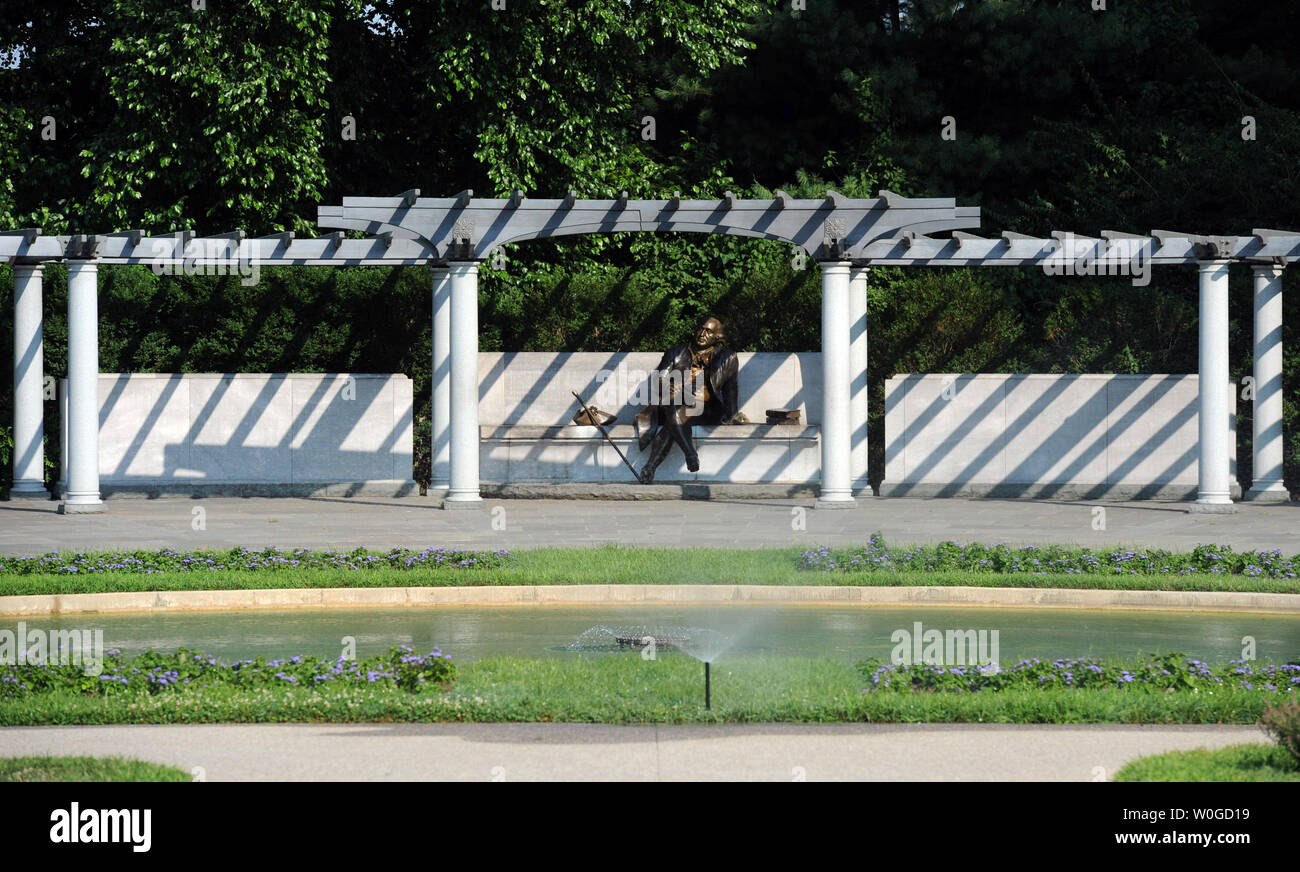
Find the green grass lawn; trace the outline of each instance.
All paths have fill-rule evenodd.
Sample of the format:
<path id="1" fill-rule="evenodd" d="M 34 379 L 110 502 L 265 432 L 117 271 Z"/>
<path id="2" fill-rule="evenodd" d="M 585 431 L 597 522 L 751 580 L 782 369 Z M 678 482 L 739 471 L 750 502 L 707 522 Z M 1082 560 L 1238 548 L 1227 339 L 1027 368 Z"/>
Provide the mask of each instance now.
<path id="1" fill-rule="evenodd" d="M 0 782 L 188 782 L 192 780 L 189 774 L 176 767 L 120 758 L 68 757 L 15 757 L 0 759 Z"/>
<path id="2" fill-rule="evenodd" d="M 196 572 L 0 575 L 0 595 L 60 594 L 101 592 L 372 587 L 588 584 L 715 584 L 864 586 L 943 586 L 1300 593 L 1300 579 L 1291 579 L 1198 573 L 1186 575 L 1093 573 L 1077 574 L 1041 574 L 961 570 L 916 571 L 828 572 L 800 569 L 802 548 L 743 549 L 688 548 L 684 549 L 608 546 L 596 548 L 541 548 L 513 552 L 509 566 L 479 569 L 434 568 L 349 570 L 328 568 L 310 569 L 224 570 Z"/>
<path id="3" fill-rule="evenodd" d="M 1285 695 L 1240 689 L 1163 691 L 1148 689 L 1022 689 L 975 693 L 899 691 L 863 693 L 866 682 L 853 664 L 825 659 L 751 658 L 719 661 L 712 669 L 713 709 L 704 710 L 703 664 L 682 655 L 667 652 L 655 660 L 643 660 L 636 651 L 571 660 L 500 658 L 462 665 L 449 689 L 428 688 L 417 692 L 361 685 L 173 688 L 159 693 L 135 692 L 85 696 L 65 689 L 0 701 L 0 726 L 46 724 L 262 722 L 389 722 L 393 721 L 658 723 L 867 722 L 1255 724 L 1266 702 Z"/>
<path id="4" fill-rule="evenodd" d="M 1300 782 L 1300 762 L 1278 746 L 1259 744 L 1243 744 L 1212 751 L 1202 750 L 1173 752 L 1141 758 L 1130 763 L 1117 772 L 1114 780 L 1120 782 L 1206 782 L 1279 781 Z"/>

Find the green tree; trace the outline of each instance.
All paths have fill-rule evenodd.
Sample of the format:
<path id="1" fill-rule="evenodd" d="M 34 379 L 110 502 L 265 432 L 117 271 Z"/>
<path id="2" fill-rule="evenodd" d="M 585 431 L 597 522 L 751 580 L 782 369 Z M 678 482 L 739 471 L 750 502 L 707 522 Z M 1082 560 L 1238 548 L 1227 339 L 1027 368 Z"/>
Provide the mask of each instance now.
<path id="1" fill-rule="evenodd" d="M 365 24 L 340 22 L 337 29 L 348 50 L 335 59 L 339 108 L 356 106 L 361 127 L 356 143 L 336 142 L 331 147 L 346 170 L 334 186 L 350 194 L 365 189 L 400 190 L 416 182 L 426 189 L 450 192 L 466 188 L 503 195 L 515 189 L 556 197 L 571 187 L 587 195 L 611 194 L 623 189 L 642 191 L 685 185 L 665 172 L 671 156 L 658 146 L 658 137 L 673 133 L 658 123 L 655 140 L 642 139 L 642 120 L 655 90 L 686 69 L 698 77 L 742 61 L 751 44 L 744 36 L 750 22 L 776 5 L 774 0 L 712 0 L 704 6 L 684 0 L 594 0 L 578 4 L 557 0 L 512 0 L 503 11 L 479 0 L 378 0 Z M 393 178 L 377 155 L 403 166 L 405 176 Z"/>
<path id="2" fill-rule="evenodd" d="M 336 3 L 312 4 L 251 0 L 231 5 L 212 3 L 201 9 L 168 0 L 111 0 L 104 13 L 108 41 L 106 84 L 116 110 L 82 149 L 82 172 L 90 181 L 90 191 L 76 218 L 80 229 L 193 227 L 203 233 L 244 227 L 256 231 L 309 228 L 304 219 L 325 188 L 327 173 L 321 152 L 327 102 L 330 10 Z"/>

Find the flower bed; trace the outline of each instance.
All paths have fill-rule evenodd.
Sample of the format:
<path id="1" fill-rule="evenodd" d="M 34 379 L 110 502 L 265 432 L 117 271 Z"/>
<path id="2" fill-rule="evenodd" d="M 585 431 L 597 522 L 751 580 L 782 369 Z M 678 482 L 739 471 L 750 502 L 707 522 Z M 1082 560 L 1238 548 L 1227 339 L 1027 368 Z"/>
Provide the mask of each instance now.
<path id="1" fill-rule="evenodd" d="M 858 669 L 871 684 L 865 692 L 900 691 L 973 692 L 1042 688 L 1124 689 L 1141 688 L 1163 691 L 1211 691 L 1225 687 L 1280 693 L 1294 693 L 1300 689 L 1300 664 L 1254 663 L 1237 659 L 1214 667 L 1181 654 L 1167 654 L 1142 663 L 1107 663 L 1091 658 L 1060 659 L 1045 661 L 1038 658 L 1023 660 L 1008 668 L 993 664 L 978 666 L 948 666 L 922 663 L 906 665 L 882 664 L 875 658 L 858 662 Z"/>
<path id="2" fill-rule="evenodd" d="M 511 556 L 507 550 L 477 551 L 429 547 L 420 551 L 396 548 L 386 552 L 372 552 L 362 547 L 349 552 L 301 550 L 284 551 L 273 547 L 260 550 L 236 548 L 225 551 L 176 551 L 171 549 L 112 552 L 89 555 L 83 553 L 67 554 L 50 553 L 43 556 L 0 556 L 0 575 L 33 575 L 59 573 L 67 574 L 197 572 L 232 570 L 338 569 L 342 570 L 448 568 L 494 568 L 510 564 Z"/>
<path id="3" fill-rule="evenodd" d="M 0 725 L 169 723 L 412 722 L 552 722 L 630 724 L 707 723 L 800 723 L 1255 724 L 1270 704 L 1297 699 L 1292 691 L 1243 688 L 1238 682 L 1207 683 L 1193 676 L 1191 686 L 1164 690 L 1136 683 L 1084 687 L 1031 680 L 999 692 L 911 691 L 902 684 L 877 692 L 863 692 L 864 675 L 850 662 L 825 658 L 726 657 L 712 666 L 712 709 L 704 709 L 699 662 L 668 651 L 651 662 L 634 655 L 570 659 L 505 657 L 459 664 L 452 684 L 416 683 L 417 692 L 404 690 L 390 677 L 369 673 L 392 672 L 392 661 L 362 665 L 345 679 L 290 682 L 276 673 L 297 677 L 297 664 L 265 663 L 255 684 L 233 684 L 244 670 L 232 670 L 231 680 L 185 684 L 185 670 L 160 662 L 158 675 L 175 670 L 180 680 L 150 681 L 126 670 L 133 687 L 80 690 L 79 676 L 10 698 L 0 696 Z M 1101 666 L 1133 670 L 1133 666 L 1112 660 Z"/>
<path id="4" fill-rule="evenodd" d="M 872 534 L 867 545 L 848 549 L 832 549 L 827 546 L 802 552 L 801 569 L 831 572 L 928 572 L 950 570 L 996 573 L 1062 574 L 1102 573 L 1152 575 L 1164 574 L 1183 575 L 1202 573 L 1290 579 L 1300 576 L 1300 554 L 1285 558 L 1280 550 L 1235 553 L 1230 546 L 1199 545 L 1189 554 L 1150 549 L 1140 550 L 1117 549 L 1106 551 L 1058 546 L 1022 546 L 943 543 L 934 546 L 888 547 L 879 532 Z"/>
<path id="5" fill-rule="evenodd" d="M 91 674 L 80 665 L 10 664 L 0 666 L 0 700 L 62 690 L 71 690 L 90 695 L 125 693 L 158 693 L 176 689 L 222 686 L 241 688 L 274 687 L 304 687 L 350 684 L 398 688 L 414 692 L 426 685 L 445 684 L 453 679 L 456 671 L 450 657 L 437 649 L 422 655 L 407 646 L 393 647 L 387 655 L 360 660 L 330 660 L 301 656 L 266 661 L 263 657 L 226 663 L 197 651 L 182 648 L 171 654 L 148 652 L 132 658 L 123 658 L 118 650 L 106 651 L 99 674 Z"/>

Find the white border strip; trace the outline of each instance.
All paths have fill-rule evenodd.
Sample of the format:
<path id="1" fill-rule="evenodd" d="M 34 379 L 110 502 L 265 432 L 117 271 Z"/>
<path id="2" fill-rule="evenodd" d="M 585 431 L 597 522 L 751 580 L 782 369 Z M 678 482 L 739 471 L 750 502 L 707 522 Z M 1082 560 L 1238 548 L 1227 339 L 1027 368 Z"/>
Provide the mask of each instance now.
<path id="1" fill-rule="evenodd" d="M 1011 608 L 1104 609 L 1269 613 L 1300 616 L 1300 595 L 1268 593 L 1105 590 L 1044 588 L 826 586 L 593 584 L 577 585 L 277 589 L 100 593 L 49 595 L 0 596 L 0 615 L 16 616 L 263 609 L 401 607 L 411 606 L 636 604 L 641 603 L 713 604 L 771 603 L 888 606 L 918 605 Z"/>

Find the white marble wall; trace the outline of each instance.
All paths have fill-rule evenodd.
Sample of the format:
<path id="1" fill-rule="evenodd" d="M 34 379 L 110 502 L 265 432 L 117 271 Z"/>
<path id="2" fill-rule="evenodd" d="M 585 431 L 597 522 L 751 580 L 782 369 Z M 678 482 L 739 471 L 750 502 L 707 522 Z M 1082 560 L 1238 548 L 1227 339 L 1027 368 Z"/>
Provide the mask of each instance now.
<path id="1" fill-rule="evenodd" d="M 132 489 L 161 490 L 173 486 L 199 493 L 213 491 L 259 493 L 335 492 L 400 493 L 412 491 L 412 381 L 402 374 L 105 374 L 99 376 L 99 460 L 101 488 L 106 494 Z"/>
<path id="2" fill-rule="evenodd" d="M 895 376 L 886 382 L 886 476 L 880 493 L 886 496 L 948 496 L 977 495 L 1082 498 L 1186 498 L 1195 496 L 1198 478 L 1198 377 L 1194 375 L 975 375 L 929 374 Z M 1228 443 L 1235 447 L 1235 398 Z M 1235 481 L 1236 453 L 1230 457 L 1231 475 Z"/>

